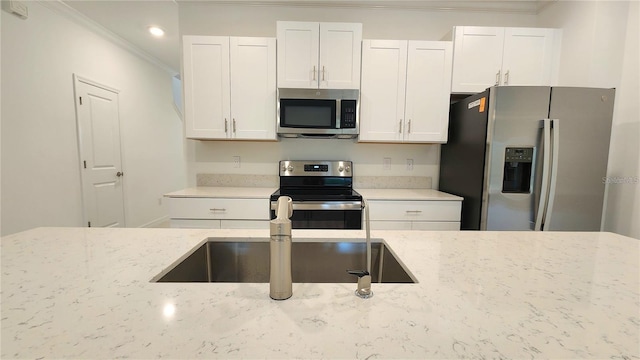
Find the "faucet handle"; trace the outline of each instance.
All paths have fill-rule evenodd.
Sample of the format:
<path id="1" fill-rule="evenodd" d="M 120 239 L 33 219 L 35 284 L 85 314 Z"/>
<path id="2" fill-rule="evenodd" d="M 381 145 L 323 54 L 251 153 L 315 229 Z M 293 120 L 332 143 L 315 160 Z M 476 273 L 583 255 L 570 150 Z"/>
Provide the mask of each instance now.
<path id="1" fill-rule="evenodd" d="M 349 274 L 358 276 L 357 291 L 356 289 L 355 293 L 358 297 L 365 298 L 369 298 L 373 296 L 373 293 L 371 289 L 371 276 L 369 272 L 365 270 L 346 270 Z"/>
<path id="2" fill-rule="evenodd" d="M 348 273 L 352 275 L 358 276 L 359 278 L 368 275 L 370 275 L 368 271 L 364 270 L 347 270 Z"/>

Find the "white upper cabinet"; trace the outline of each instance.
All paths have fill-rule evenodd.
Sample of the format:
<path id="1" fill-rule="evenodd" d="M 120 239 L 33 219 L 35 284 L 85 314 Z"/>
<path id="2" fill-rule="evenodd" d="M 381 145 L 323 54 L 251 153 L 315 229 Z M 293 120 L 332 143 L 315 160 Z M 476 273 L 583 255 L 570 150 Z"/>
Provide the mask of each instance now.
<path id="1" fill-rule="evenodd" d="M 360 130 L 359 141 L 402 141 L 403 135 L 401 129 L 404 118 L 404 111 L 406 84 L 407 40 L 363 40 L 362 53 L 362 79 L 360 97 Z"/>
<path id="2" fill-rule="evenodd" d="M 232 139 L 275 140 L 276 89 L 275 38 L 246 38 L 207 36 L 183 36 L 184 98 L 186 137 L 197 139 Z"/>
<path id="3" fill-rule="evenodd" d="M 184 103 L 186 134 L 187 138 L 218 139 L 227 137 L 230 114 L 229 37 L 205 36 L 184 36 L 183 41 L 183 68 Z"/>
<path id="4" fill-rule="evenodd" d="M 557 46 L 556 44 L 559 40 L 560 35 L 556 29 L 536 28 L 505 28 L 505 34 L 504 53 L 502 66 L 503 72 L 502 81 L 502 85 L 555 85 L 555 81 L 552 77 L 554 65 L 554 53 Z"/>
<path id="5" fill-rule="evenodd" d="M 384 40 L 363 40 L 361 101 L 360 105 L 361 117 L 359 142 L 425 142 L 442 143 L 447 141 L 452 52 L 451 42 L 429 41 Z"/>
<path id="6" fill-rule="evenodd" d="M 407 75 L 405 113 L 406 125 L 404 131 L 404 142 L 425 142 L 446 143 L 448 134 L 448 129 L 452 64 L 452 42 L 427 41 L 408 41 Z"/>
<path id="7" fill-rule="evenodd" d="M 277 32 L 278 46 L 277 50 L 278 74 L 278 87 L 285 88 L 307 88 L 358 89 L 360 85 L 360 69 L 362 30 L 362 24 L 356 23 L 326 23 L 277 21 Z"/>
<path id="8" fill-rule="evenodd" d="M 276 38 L 250 38 L 232 37 L 230 41 L 231 93 L 231 137 L 237 139 L 271 140 L 276 139 L 275 129 L 276 103 Z"/>
<path id="9" fill-rule="evenodd" d="M 543 28 L 512 28 L 490 27 L 456 26 L 453 32 L 454 48 L 452 86 L 452 93 L 473 93 L 483 91 L 487 88 L 496 85 L 555 85 L 554 73 L 556 73 L 560 35 L 559 30 Z"/>

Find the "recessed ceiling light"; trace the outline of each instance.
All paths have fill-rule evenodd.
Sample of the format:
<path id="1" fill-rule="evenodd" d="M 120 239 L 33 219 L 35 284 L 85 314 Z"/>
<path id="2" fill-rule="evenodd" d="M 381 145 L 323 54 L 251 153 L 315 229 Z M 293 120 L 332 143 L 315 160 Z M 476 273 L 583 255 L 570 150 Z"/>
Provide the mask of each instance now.
<path id="1" fill-rule="evenodd" d="M 162 28 L 155 26 L 149 26 L 148 29 L 151 34 L 157 37 L 162 37 L 165 33 L 165 32 Z"/>

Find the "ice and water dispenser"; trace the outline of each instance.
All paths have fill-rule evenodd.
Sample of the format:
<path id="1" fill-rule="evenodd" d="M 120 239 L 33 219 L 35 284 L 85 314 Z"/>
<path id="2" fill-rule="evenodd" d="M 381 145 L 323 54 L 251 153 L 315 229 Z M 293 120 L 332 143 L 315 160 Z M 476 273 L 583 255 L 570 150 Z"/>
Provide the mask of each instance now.
<path id="1" fill-rule="evenodd" d="M 532 163 L 534 150 L 533 147 L 507 147 L 505 150 L 505 154 L 503 178 L 502 193 L 530 193 Z"/>

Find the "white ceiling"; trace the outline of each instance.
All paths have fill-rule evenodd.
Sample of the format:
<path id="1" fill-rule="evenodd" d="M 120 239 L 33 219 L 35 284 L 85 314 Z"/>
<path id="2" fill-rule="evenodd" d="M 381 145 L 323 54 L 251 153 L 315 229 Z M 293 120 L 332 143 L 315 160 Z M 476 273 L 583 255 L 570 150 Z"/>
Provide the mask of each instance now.
<path id="1" fill-rule="evenodd" d="M 73 13 L 104 28 L 160 62 L 176 73 L 180 67 L 179 10 L 180 4 L 208 2 L 219 4 L 274 6 L 300 6 L 365 7 L 447 11 L 452 10 L 508 12 L 526 14 L 535 14 L 543 7 L 554 0 L 502 0 L 498 1 L 464 0 L 435 1 L 431 0 L 396 1 L 386 0 L 283 0 L 278 1 L 270 0 L 130 0 L 58 0 Z M 165 38 L 155 38 L 149 35 L 147 28 L 151 25 L 161 26 L 166 32 Z"/>

